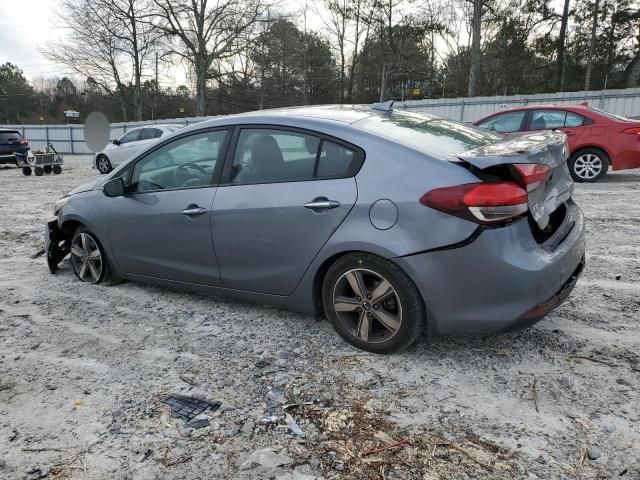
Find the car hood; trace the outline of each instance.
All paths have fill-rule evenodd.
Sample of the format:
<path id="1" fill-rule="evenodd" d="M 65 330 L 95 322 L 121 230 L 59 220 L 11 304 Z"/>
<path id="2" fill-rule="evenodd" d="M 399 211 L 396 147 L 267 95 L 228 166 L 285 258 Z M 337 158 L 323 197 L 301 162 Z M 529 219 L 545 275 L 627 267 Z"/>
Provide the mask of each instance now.
<path id="1" fill-rule="evenodd" d="M 100 180 L 98 179 L 99 180 L 94 180 L 81 185 L 75 188 L 68 193 L 68 195 L 72 195 L 88 191 L 93 190 L 97 184 Z"/>

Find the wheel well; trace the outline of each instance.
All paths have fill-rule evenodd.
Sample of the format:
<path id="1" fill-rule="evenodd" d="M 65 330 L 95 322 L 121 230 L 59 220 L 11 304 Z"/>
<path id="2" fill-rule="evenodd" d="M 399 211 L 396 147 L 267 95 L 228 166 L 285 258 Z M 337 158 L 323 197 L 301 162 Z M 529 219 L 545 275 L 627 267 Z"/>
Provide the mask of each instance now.
<path id="1" fill-rule="evenodd" d="M 61 231 L 62 231 L 66 238 L 71 238 L 75 232 L 79 227 L 83 225 L 81 222 L 74 220 L 68 220 L 63 223 L 61 227 Z"/>
<path id="2" fill-rule="evenodd" d="M 348 250 L 335 254 L 324 261 L 316 271 L 313 283 L 313 301 L 316 314 L 321 317 L 325 315 L 322 299 L 322 288 L 324 279 L 327 272 L 330 267 L 334 263 L 340 258 L 346 255 L 356 253 L 363 253 L 380 256 L 380 255 L 374 253 L 361 250 Z"/>
<path id="3" fill-rule="evenodd" d="M 576 155 L 577 153 L 587 149 L 591 149 L 598 150 L 602 152 L 607 156 L 607 160 L 611 163 L 611 157 L 607 150 L 599 146 L 598 146 L 584 145 L 586 146 L 582 146 L 574 151 L 572 154 L 572 156 Z"/>

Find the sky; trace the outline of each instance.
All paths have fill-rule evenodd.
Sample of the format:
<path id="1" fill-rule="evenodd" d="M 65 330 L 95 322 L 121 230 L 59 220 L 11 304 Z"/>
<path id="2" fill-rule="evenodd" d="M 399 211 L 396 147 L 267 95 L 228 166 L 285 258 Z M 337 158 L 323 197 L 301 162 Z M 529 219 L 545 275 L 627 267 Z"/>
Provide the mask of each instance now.
<path id="1" fill-rule="evenodd" d="M 50 62 L 38 50 L 49 41 L 59 40 L 64 37 L 64 28 L 55 24 L 55 9 L 58 4 L 58 0 L 0 0 L 0 64 L 11 62 L 17 65 L 31 81 L 40 77 L 64 76 L 69 75 L 73 77 L 78 76 L 66 70 L 63 66 Z M 165 86 L 175 86 L 188 83 L 186 71 L 182 65 L 177 65 L 165 71 L 161 71 L 159 77 L 159 84 Z M 286 11 L 294 11 L 304 4 L 304 0 L 285 0 L 281 3 Z M 309 18 L 309 28 L 315 28 L 312 24 L 319 23 L 317 19 Z M 308 0 L 310 9 L 315 0 Z"/>

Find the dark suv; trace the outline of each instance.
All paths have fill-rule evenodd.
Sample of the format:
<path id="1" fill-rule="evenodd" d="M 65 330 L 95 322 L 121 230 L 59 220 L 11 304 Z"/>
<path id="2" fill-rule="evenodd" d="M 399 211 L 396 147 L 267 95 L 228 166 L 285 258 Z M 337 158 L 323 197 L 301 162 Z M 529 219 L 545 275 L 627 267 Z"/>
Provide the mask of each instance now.
<path id="1" fill-rule="evenodd" d="M 0 129 L 0 164 L 17 164 L 16 153 L 21 153 L 26 154 L 29 149 L 28 141 L 24 139 L 20 132 L 16 130 L 6 129 Z"/>

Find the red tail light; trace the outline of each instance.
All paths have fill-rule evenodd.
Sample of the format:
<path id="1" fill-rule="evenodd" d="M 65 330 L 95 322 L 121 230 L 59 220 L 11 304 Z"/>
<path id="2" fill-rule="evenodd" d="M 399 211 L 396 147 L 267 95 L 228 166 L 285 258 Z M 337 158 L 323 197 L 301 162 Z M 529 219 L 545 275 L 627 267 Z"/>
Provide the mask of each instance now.
<path id="1" fill-rule="evenodd" d="M 21 145 L 28 145 L 28 141 L 26 140 L 22 140 L 18 143 Z"/>
<path id="2" fill-rule="evenodd" d="M 635 134 L 640 135 L 640 126 L 636 127 L 628 128 L 624 130 L 623 129 L 623 133 L 630 134 Z"/>
<path id="3" fill-rule="evenodd" d="M 524 188 L 514 182 L 499 182 L 495 183 L 475 183 L 435 189 L 423 194 L 419 201 L 422 205 L 478 223 L 485 224 L 493 224 L 521 216 L 528 211 L 528 196 Z"/>
<path id="4" fill-rule="evenodd" d="M 514 167 L 521 177 L 524 184 L 526 186 L 527 192 L 530 192 L 542 185 L 549 177 L 550 173 L 550 167 L 546 165 L 534 164 L 515 164 Z"/>

